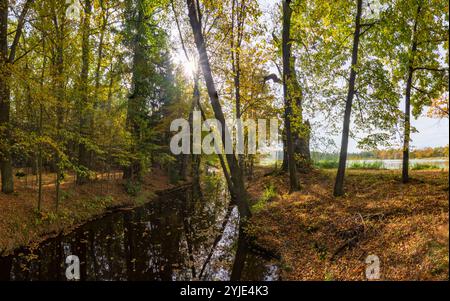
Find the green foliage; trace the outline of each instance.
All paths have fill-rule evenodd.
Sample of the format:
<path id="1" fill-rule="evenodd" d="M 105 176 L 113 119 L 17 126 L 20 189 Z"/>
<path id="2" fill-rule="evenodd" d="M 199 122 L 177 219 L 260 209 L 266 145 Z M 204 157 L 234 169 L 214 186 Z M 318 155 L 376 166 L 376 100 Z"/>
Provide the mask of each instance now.
<path id="1" fill-rule="evenodd" d="M 315 168 L 324 169 L 334 169 L 338 168 L 339 162 L 336 160 L 321 160 L 317 161 L 313 161 L 315 162 L 313 164 Z"/>
<path id="2" fill-rule="evenodd" d="M 127 180 L 125 184 L 125 190 L 129 195 L 134 196 L 138 196 L 139 192 L 140 192 L 142 187 L 140 182 L 136 181 Z"/>
<path id="3" fill-rule="evenodd" d="M 358 161 L 354 162 L 350 162 L 348 169 L 358 169 L 373 170 L 377 170 L 384 169 L 384 165 L 383 162 L 379 161 L 370 162 L 366 161 Z"/>
<path id="4" fill-rule="evenodd" d="M 269 183 L 264 189 L 262 197 L 252 206 L 252 212 L 258 212 L 266 208 L 268 202 L 269 202 L 278 195 L 276 188 L 273 183 Z"/>
<path id="5" fill-rule="evenodd" d="M 435 165 L 423 163 L 413 163 L 411 167 L 412 170 L 437 170 L 441 169 L 440 167 Z"/>

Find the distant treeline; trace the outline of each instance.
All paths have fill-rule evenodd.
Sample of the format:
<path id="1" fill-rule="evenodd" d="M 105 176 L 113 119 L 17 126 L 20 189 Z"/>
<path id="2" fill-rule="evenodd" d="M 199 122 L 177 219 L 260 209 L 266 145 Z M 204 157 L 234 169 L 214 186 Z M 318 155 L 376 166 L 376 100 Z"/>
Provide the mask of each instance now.
<path id="1" fill-rule="evenodd" d="M 356 153 L 351 153 L 347 156 L 350 160 L 367 159 L 402 159 L 402 149 L 387 149 L 385 150 L 379 150 L 367 151 Z M 419 149 L 412 150 L 410 156 L 411 159 L 432 158 L 445 157 L 449 157 L 449 145 L 442 147 L 430 147 Z M 312 158 L 314 161 L 329 160 L 338 160 L 340 154 L 336 153 L 327 153 L 312 151 Z"/>

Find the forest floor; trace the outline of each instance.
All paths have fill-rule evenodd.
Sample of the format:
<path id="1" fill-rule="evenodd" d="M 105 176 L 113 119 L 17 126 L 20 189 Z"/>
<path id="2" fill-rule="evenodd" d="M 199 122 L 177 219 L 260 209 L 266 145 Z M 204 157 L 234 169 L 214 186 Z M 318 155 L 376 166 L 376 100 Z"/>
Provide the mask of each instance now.
<path id="1" fill-rule="evenodd" d="M 153 170 L 144 180 L 141 190 L 133 196 L 125 192 L 121 173 L 105 175 L 99 175 L 95 181 L 81 186 L 75 185 L 75 175 L 68 175 L 66 179 L 61 185 L 61 198 L 57 212 L 55 208 L 56 201 L 55 190 L 55 174 L 44 174 L 43 179 L 43 200 L 41 213 L 37 212 L 37 186 L 33 178 L 16 180 L 15 184 L 16 192 L 10 195 L 0 194 L 0 256 L 9 254 L 18 247 L 36 244 L 63 232 L 67 232 L 80 225 L 90 220 L 98 218 L 112 211 L 139 206 L 154 199 L 157 192 L 172 188 L 166 175 L 161 170 Z"/>
<path id="2" fill-rule="evenodd" d="M 365 280 L 366 261 L 367 255 L 377 255 L 380 261 L 381 280 L 449 280 L 449 195 L 448 172 L 440 171 L 411 171 L 411 182 L 405 185 L 400 182 L 400 171 L 378 170 L 349 170 L 346 179 L 346 195 L 337 199 L 331 195 L 336 170 L 316 170 L 309 174 L 301 174 L 302 191 L 288 195 L 288 175 L 276 176 L 264 176 L 269 170 L 259 170 L 248 190 L 253 198 L 259 200 L 253 207 L 254 213 L 248 231 L 256 237 L 259 244 L 274 251 L 281 256 L 280 268 L 282 280 Z"/>

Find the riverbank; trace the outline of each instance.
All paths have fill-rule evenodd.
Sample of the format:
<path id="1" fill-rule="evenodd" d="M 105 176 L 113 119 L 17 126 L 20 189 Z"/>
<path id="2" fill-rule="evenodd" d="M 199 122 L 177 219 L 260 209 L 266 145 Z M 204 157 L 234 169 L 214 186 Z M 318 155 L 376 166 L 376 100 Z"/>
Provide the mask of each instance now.
<path id="1" fill-rule="evenodd" d="M 54 177 L 50 174 L 45 177 L 46 182 L 43 188 L 43 199 L 41 213 L 37 212 L 37 195 L 36 188 L 28 181 L 21 180 L 16 183 L 16 192 L 10 195 L 0 194 L 0 256 L 10 254 L 14 249 L 24 246 L 34 246 L 47 239 L 72 230 L 88 221 L 93 220 L 113 211 L 137 207 L 142 205 L 156 198 L 156 193 L 176 187 L 170 184 L 167 176 L 161 171 L 155 169 L 145 178 L 140 191 L 133 196 L 127 193 L 124 188 L 124 183 L 119 173 L 112 176 L 102 177 L 86 185 L 77 186 L 71 177 L 61 185 L 61 199 L 57 212 L 55 208 L 55 188 L 52 180 Z"/>
<path id="2" fill-rule="evenodd" d="M 350 170 L 346 179 L 346 196 L 339 198 L 332 197 L 332 192 L 335 170 L 318 170 L 300 176 L 302 184 L 302 191 L 288 195 L 288 176 L 263 176 L 269 170 L 260 170 L 249 187 L 249 191 L 253 198 L 259 200 L 253 207 L 254 213 L 248 231 L 257 238 L 258 244 L 281 255 L 280 272 L 283 280 L 365 280 L 366 258 L 372 254 L 379 257 L 381 266 L 381 280 L 448 280 L 449 264 L 449 199 L 448 172 L 436 171 L 413 171 L 411 183 L 406 185 L 401 184 L 399 171 L 385 170 Z"/>

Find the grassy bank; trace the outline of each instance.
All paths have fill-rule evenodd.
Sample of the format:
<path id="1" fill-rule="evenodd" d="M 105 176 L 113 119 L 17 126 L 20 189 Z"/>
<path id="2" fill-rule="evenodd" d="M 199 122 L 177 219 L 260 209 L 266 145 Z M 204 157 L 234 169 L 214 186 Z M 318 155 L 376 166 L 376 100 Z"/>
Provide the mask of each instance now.
<path id="1" fill-rule="evenodd" d="M 16 186 L 16 192 L 10 195 L 0 194 L 0 255 L 5 255 L 21 246 L 37 244 L 48 238 L 70 230 L 88 221 L 99 217 L 109 212 L 122 208 L 139 206 L 153 199 L 156 192 L 174 187 L 168 184 L 168 179 L 161 171 L 155 170 L 145 178 L 141 189 L 134 197 L 125 192 L 124 185 L 119 174 L 113 179 L 103 179 L 81 186 L 75 185 L 73 181 L 68 180 L 62 184 L 62 195 L 58 210 L 55 210 L 55 189 L 52 183 L 53 175 L 46 175 L 46 185 L 44 185 L 42 209 L 40 213 L 36 210 L 37 206 L 37 195 L 35 187 L 28 181 L 17 181 Z"/>
<path id="2" fill-rule="evenodd" d="M 379 161 L 375 161 L 371 162 L 367 161 L 355 161 L 351 162 L 350 160 L 348 167 L 346 168 L 351 169 L 375 170 L 385 169 L 383 162 Z M 339 162 L 334 160 L 319 160 L 321 161 L 317 161 L 313 164 L 315 168 L 322 169 L 337 169 L 339 165 Z"/>
<path id="3" fill-rule="evenodd" d="M 415 163 L 414 165 L 413 163 L 411 169 L 414 170 L 438 170 L 443 169 L 438 166 L 431 164 L 419 163 Z"/>
<path id="4" fill-rule="evenodd" d="M 250 193 L 258 202 L 248 231 L 258 238 L 258 243 L 266 248 L 273 250 L 281 255 L 281 275 L 284 280 L 365 280 L 365 260 L 368 255 L 375 254 L 381 259 L 381 278 L 387 280 L 448 280 L 449 264 L 449 232 L 448 173 L 437 171 L 413 171 L 411 183 L 406 185 L 400 182 L 400 171 L 382 170 L 349 170 L 346 182 L 346 196 L 339 198 L 334 198 L 331 193 L 334 182 L 335 170 L 320 170 L 301 177 L 302 191 L 288 195 L 288 176 L 274 177 L 255 177 L 255 181 L 249 185 Z M 267 183 L 271 183 L 272 187 L 268 188 Z"/>

